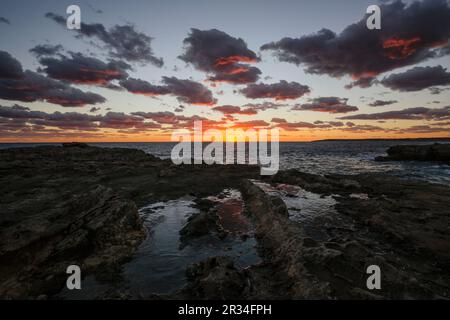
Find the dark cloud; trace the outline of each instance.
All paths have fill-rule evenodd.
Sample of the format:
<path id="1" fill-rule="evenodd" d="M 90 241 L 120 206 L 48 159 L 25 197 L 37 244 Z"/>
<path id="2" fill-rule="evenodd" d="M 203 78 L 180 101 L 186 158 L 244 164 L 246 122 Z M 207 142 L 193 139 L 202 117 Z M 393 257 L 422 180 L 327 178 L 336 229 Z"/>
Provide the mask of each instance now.
<path id="1" fill-rule="evenodd" d="M 221 128 L 226 123 L 223 121 L 217 121 L 208 119 L 197 115 L 191 116 L 177 115 L 168 111 L 163 112 L 135 112 L 131 114 L 143 118 L 165 126 L 164 128 L 170 130 L 185 128 L 191 129 L 194 125 L 194 121 L 202 121 L 202 125 L 203 129 L 212 128 Z"/>
<path id="2" fill-rule="evenodd" d="M 8 53 L 4 51 L 0 51 L 0 99 L 21 101 L 25 102 L 44 101 L 66 107 L 78 107 L 90 104 L 102 103 L 106 101 L 104 97 L 91 92 L 84 92 L 78 89 L 72 87 L 68 84 L 63 82 L 48 78 L 35 72 L 29 70 L 23 71 L 21 64 Z"/>
<path id="3" fill-rule="evenodd" d="M 368 76 L 366 77 L 362 77 L 354 81 L 349 84 L 345 85 L 345 88 L 348 89 L 352 89 L 353 87 L 368 88 L 375 84 L 380 82 L 374 77 Z"/>
<path id="4" fill-rule="evenodd" d="M 348 26 L 339 35 L 328 29 L 323 29 L 316 33 L 298 38 L 284 38 L 279 41 L 266 44 L 261 47 L 262 50 L 273 50 L 279 60 L 306 66 L 306 72 L 317 74 L 327 74 L 333 77 L 350 76 L 356 80 L 369 77 L 369 81 L 363 81 L 352 85 L 362 84 L 366 86 L 370 85 L 373 78 L 379 74 L 401 67 L 413 64 L 448 53 L 442 47 L 447 46 L 450 38 L 450 9 L 446 0 L 434 0 L 432 1 L 417 1 L 407 4 L 400 1 L 395 1 L 381 5 L 382 19 L 382 30 L 368 30 L 366 26 L 366 16 L 359 21 Z"/>
<path id="5" fill-rule="evenodd" d="M 17 105 L 10 107 L 0 106 L 0 119 L 7 119 L 10 121 L 21 120 L 24 126 L 32 125 L 56 127 L 63 129 L 72 129 L 91 130 L 95 128 L 96 126 L 94 122 L 98 121 L 99 117 L 74 112 L 64 113 L 57 112 L 49 113 L 38 111 L 32 111 L 27 108 Z"/>
<path id="6" fill-rule="evenodd" d="M 156 66 L 161 67 L 163 64 L 163 60 L 154 56 L 154 55 L 151 45 L 153 38 L 143 33 L 136 30 L 134 26 L 130 25 L 117 25 L 107 30 L 105 26 L 99 23 L 89 24 L 85 23 L 81 23 L 81 28 L 78 30 L 74 30 L 78 35 L 79 37 L 94 38 L 101 41 L 108 50 L 110 55 L 115 58 L 122 59 L 133 62 L 147 63 L 151 63 Z M 66 25 L 66 19 L 59 15 L 49 12 L 46 17 L 65 27 Z"/>
<path id="7" fill-rule="evenodd" d="M 43 45 L 38 45 L 29 50 L 32 53 L 37 57 L 39 58 L 45 56 L 54 56 L 59 54 L 63 51 L 63 47 L 61 45 L 57 45 L 41 44 Z"/>
<path id="8" fill-rule="evenodd" d="M 180 102 L 185 103 L 199 105 L 212 105 L 216 103 L 216 100 L 213 96 L 212 92 L 202 84 L 191 80 L 183 79 L 179 79 L 175 77 L 163 77 L 162 81 L 163 85 L 153 85 L 143 80 L 130 78 L 119 83 L 130 92 L 143 95 L 154 96 L 170 94 L 176 96 Z"/>
<path id="9" fill-rule="evenodd" d="M 97 94 L 89 92 L 84 92 L 78 89 L 69 86 L 69 85 L 59 81 L 47 78 L 37 73 L 28 70 L 23 73 L 22 78 L 16 79 L 10 79 L 0 78 L 0 99 L 21 101 L 25 102 L 44 101 L 49 103 L 56 104 L 66 107 L 79 107 L 87 105 L 105 102 L 105 98 Z"/>
<path id="10" fill-rule="evenodd" d="M 388 131 L 392 131 L 378 126 L 368 125 L 352 125 L 352 126 L 340 129 L 343 131 L 354 132 L 371 132 Z"/>
<path id="11" fill-rule="evenodd" d="M 252 83 L 257 81 L 261 72 L 258 68 L 249 66 L 249 63 L 253 63 L 260 60 L 255 53 L 249 49 L 243 39 L 233 37 L 224 32 L 216 29 L 206 30 L 191 29 L 190 34 L 184 40 L 185 52 L 178 57 L 187 63 L 191 64 L 197 69 L 210 75 L 208 79 L 215 82 L 225 82 L 237 84 Z"/>
<path id="12" fill-rule="evenodd" d="M 185 108 L 183 105 L 180 105 L 173 111 L 178 112 L 183 112 Z"/>
<path id="13" fill-rule="evenodd" d="M 313 129 L 317 127 L 318 126 L 312 123 L 306 122 L 299 121 L 301 122 L 288 122 L 287 120 L 280 118 L 274 118 L 270 121 L 276 124 L 275 127 L 282 129 L 286 131 L 294 131 L 302 129 Z"/>
<path id="14" fill-rule="evenodd" d="M 8 24 L 9 25 L 11 24 L 9 20 L 7 18 L 0 16 L 0 23 Z"/>
<path id="15" fill-rule="evenodd" d="M 128 79 L 120 81 L 120 85 L 130 92 L 136 94 L 140 94 L 148 96 L 153 96 L 169 94 L 170 92 L 168 88 L 164 86 L 153 85 L 146 81 L 138 79 L 132 78 L 128 78 Z"/>
<path id="16" fill-rule="evenodd" d="M 171 94 L 177 96 L 178 100 L 183 103 L 193 104 L 200 105 L 212 105 L 216 103 L 216 100 L 213 96 L 212 92 L 202 84 L 191 80 L 183 79 L 179 79 L 175 77 L 163 77 L 162 81 L 169 90 Z"/>
<path id="17" fill-rule="evenodd" d="M 429 67 L 415 67 L 402 73 L 394 74 L 384 78 L 380 83 L 385 86 L 393 90 L 402 91 L 419 91 L 428 88 L 438 86 L 450 85 L 450 72 L 447 72 L 446 69 L 441 66 Z"/>
<path id="18" fill-rule="evenodd" d="M 238 106 L 228 105 L 221 105 L 223 106 L 218 106 L 213 108 L 213 110 L 220 112 L 226 115 L 240 114 L 241 115 L 256 115 L 257 113 L 256 109 L 248 108 L 249 109 L 242 108 Z"/>
<path id="19" fill-rule="evenodd" d="M 127 114 L 120 112 L 109 112 L 102 117 L 99 122 L 99 127 L 103 128 L 118 129 L 132 129 L 130 128 L 137 129 L 156 129 L 161 127 L 160 125 L 155 123 L 149 122 L 144 122 L 144 118 L 137 116 Z"/>
<path id="20" fill-rule="evenodd" d="M 356 111 L 358 110 L 358 107 L 349 105 L 347 103 L 348 99 L 335 97 L 320 97 L 318 98 L 312 99 L 310 103 L 298 105 L 293 106 L 291 110 L 300 111 L 312 111 L 332 113 L 346 113 Z"/>
<path id="21" fill-rule="evenodd" d="M 234 64 L 230 70 L 226 72 L 219 72 L 212 76 L 207 79 L 213 82 L 225 82 L 229 83 L 238 84 L 252 83 L 257 81 L 261 72 L 258 68 L 254 67 L 247 66 L 243 64 Z"/>
<path id="22" fill-rule="evenodd" d="M 431 87 L 433 88 L 429 88 L 429 90 L 430 94 L 435 95 L 441 94 L 444 90 L 444 89 L 436 87 Z"/>
<path id="23" fill-rule="evenodd" d="M 22 77 L 23 76 L 23 72 L 22 67 L 19 61 L 12 57 L 9 53 L 4 51 L 0 51 L 0 79 L 18 79 Z"/>
<path id="24" fill-rule="evenodd" d="M 61 112 L 48 113 L 39 111 L 32 111 L 25 107 L 15 105 L 11 107 L 0 106 L 0 131 L 16 131 L 31 130 L 37 133 L 43 128 L 48 128 L 68 130 L 95 131 L 102 129 L 125 129 L 136 130 L 134 132 L 150 130 L 161 128 L 160 124 L 153 122 L 148 122 L 144 117 L 117 112 L 109 112 L 104 115 L 92 115 L 74 112 L 61 113 Z M 57 130 L 55 133 L 59 133 Z"/>
<path id="25" fill-rule="evenodd" d="M 394 104 L 398 102 L 397 100 L 375 100 L 374 102 L 370 103 L 369 102 L 369 106 L 376 107 L 380 106 L 384 106 Z"/>
<path id="26" fill-rule="evenodd" d="M 11 107 L 0 106 L 0 118 L 22 119 L 43 119 L 46 117 L 46 113 L 39 111 L 30 111 L 30 109 L 26 107 L 22 106 L 16 104 Z"/>
<path id="27" fill-rule="evenodd" d="M 271 123 L 275 123 L 275 127 L 282 129 L 286 131 L 295 131 L 305 129 L 323 129 L 321 130 L 327 129 L 340 128 L 345 126 L 344 122 L 336 121 L 327 121 L 329 122 L 321 121 L 316 121 L 313 123 L 300 121 L 298 122 L 290 122 L 283 118 L 272 118 Z"/>
<path id="28" fill-rule="evenodd" d="M 327 123 L 334 127 L 343 127 L 344 125 L 344 123 L 340 121 L 330 121 Z"/>
<path id="29" fill-rule="evenodd" d="M 92 131 L 96 131 L 99 129 L 97 122 L 101 117 L 99 116 L 95 116 L 73 112 L 63 113 L 59 112 L 55 112 L 47 115 L 42 119 L 35 120 L 30 122 L 35 125 L 38 125 L 48 127 L 56 127 L 60 129 L 64 129 Z"/>
<path id="30" fill-rule="evenodd" d="M 80 53 L 71 53 L 70 57 L 62 56 L 58 58 L 50 57 L 43 57 L 38 60 L 43 67 L 38 70 L 45 73 L 51 78 L 77 84 L 84 84 L 104 86 L 109 86 L 111 81 L 116 80 L 126 79 L 128 76 L 127 70 L 131 69 L 131 66 L 121 61 L 111 61 L 107 63 L 95 58 L 85 56 Z"/>
<path id="31" fill-rule="evenodd" d="M 435 133 L 439 132 L 444 133 L 450 133 L 450 126 L 442 127 L 433 127 L 425 125 L 420 125 L 416 126 L 412 126 L 408 128 L 399 130 L 398 129 L 399 133 Z"/>
<path id="32" fill-rule="evenodd" d="M 181 115 L 175 115 L 174 113 L 167 111 L 163 112 L 135 112 L 131 114 L 137 116 L 147 119 L 148 119 L 160 124 L 169 124 L 173 125 L 181 123 L 179 122 L 187 121 L 191 120 L 191 118 Z"/>
<path id="33" fill-rule="evenodd" d="M 282 104 L 270 102 L 264 101 L 266 102 L 260 103 L 250 103 L 243 105 L 248 109 L 252 109 L 257 111 L 261 111 L 272 110 L 270 109 L 276 110 L 282 107 L 286 107 L 287 106 L 286 104 Z"/>
<path id="34" fill-rule="evenodd" d="M 410 108 L 405 109 L 396 111 L 391 111 L 378 113 L 368 114 L 357 114 L 357 115 L 341 117 L 340 119 L 357 120 L 441 120 L 450 119 L 450 106 L 445 107 L 433 109 L 424 107 Z"/>
<path id="35" fill-rule="evenodd" d="M 416 126 L 412 126 L 408 128 L 399 130 L 399 133 L 426 133 L 445 132 L 450 132 L 450 127 L 432 127 L 428 125 L 418 125 Z"/>
<path id="36" fill-rule="evenodd" d="M 310 92 L 310 88 L 308 86 L 302 85 L 296 82 L 289 82 L 282 80 L 277 83 L 269 84 L 260 83 L 256 84 L 249 84 L 244 88 L 239 91 L 246 97 L 252 99 L 267 98 L 271 98 L 277 100 L 281 100 L 296 99 Z"/>

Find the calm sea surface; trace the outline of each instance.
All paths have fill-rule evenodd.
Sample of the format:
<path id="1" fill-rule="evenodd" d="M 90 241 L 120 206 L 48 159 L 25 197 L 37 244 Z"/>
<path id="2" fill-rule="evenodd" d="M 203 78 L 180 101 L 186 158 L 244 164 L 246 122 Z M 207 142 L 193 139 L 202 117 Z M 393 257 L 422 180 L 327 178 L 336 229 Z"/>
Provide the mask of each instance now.
<path id="1" fill-rule="evenodd" d="M 383 172 L 407 178 L 416 178 L 439 183 L 450 184 L 450 165 L 431 162 L 417 162 L 413 161 L 401 162 L 376 162 L 372 160 L 377 156 L 383 155 L 390 146 L 402 144 L 428 144 L 437 142 L 444 143 L 450 143 L 446 141 L 430 141 L 424 140 L 418 141 L 391 140 L 387 141 L 330 141 L 308 142 L 292 142 L 280 143 L 280 169 L 295 168 L 305 172 L 321 174 L 335 173 L 346 174 L 354 174 L 368 172 Z M 102 147 L 116 147 L 140 149 L 147 153 L 163 158 L 169 158 L 173 147 L 176 143 L 90 143 L 90 145 Z M 42 145 L 46 144 L 0 144 L 0 149 L 6 148 Z"/>

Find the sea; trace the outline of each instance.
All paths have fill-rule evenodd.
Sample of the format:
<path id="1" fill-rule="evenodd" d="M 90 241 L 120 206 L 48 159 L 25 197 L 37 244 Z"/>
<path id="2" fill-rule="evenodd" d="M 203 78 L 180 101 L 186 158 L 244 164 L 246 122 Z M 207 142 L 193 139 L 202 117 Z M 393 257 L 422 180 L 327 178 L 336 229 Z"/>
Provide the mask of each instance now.
<path id="1" fill-rule="evenodd" d="M 450 165 L 436 162 L 402 161 L 376 162 L 374 157 L 385 155 L 388 148 L 395 145 L 443 143 L 450 143 L 450 140 L 337 140 L 306 142 L 281 142 L 279 146 L 280 170 L 293 168 L 305 172 L 317 174 L 355 174 L 371 172 L 380 172 L 409 179 L 418 179 L 436 183 L 450 185 Z M 172 150 L 176 143 L 168 142 L 123 142 L 119 143 L 89 143 L 89 145 L 107 148 L 132 148 L 142 150 L 147 153 L 165 159 L 170 158 Z M 23 147 L 31 147 L 45 145 L 61 145 L 58 143 L 1 143 L 0 149 Z"/>

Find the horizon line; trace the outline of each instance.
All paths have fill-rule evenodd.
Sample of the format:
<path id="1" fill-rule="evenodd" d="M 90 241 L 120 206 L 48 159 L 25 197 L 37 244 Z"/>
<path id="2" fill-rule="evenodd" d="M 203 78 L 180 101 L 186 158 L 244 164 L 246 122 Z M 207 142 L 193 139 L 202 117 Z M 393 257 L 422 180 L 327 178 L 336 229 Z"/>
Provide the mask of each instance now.
<path id="1" fill-rule="evenodd" d="M 296 140 L 287 140 L 279 141 L 279 143 L 309 143 L 313 142 L 334 141 L 374 141 L 415 140 L 450 140 L 450 137 L 420 137 L 418 138 L 363 138 L 357 139 L 341 138 L 343 139 L 338 138 L 322 139 L 306 141 Z M 29 141 L 25 142 L 7 141 L 0 141 L 0 144 L 53 144 L 74 143 L 72 142 L 90 144 L 94 143 L 98 144 L 99 143 L 179 143 L 179 141 L 85 141 L 69 140 L 67 141 Z M 203 143 L 210 143 L 214 141 L 203 141 Z M 234 141 L 237 142 L 243 142 L 241 141 Z M 225 143 L 228 141 L 224 141 Z"/>

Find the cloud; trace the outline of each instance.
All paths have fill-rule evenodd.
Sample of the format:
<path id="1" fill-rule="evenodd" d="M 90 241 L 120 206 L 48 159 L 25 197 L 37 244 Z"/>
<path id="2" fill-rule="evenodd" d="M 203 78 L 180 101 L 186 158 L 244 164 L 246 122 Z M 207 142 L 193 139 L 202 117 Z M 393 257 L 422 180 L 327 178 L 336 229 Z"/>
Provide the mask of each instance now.
<path id="1" fill-rule="evenodd" d="M 49 103 L 56 104 L 66 107 L 80 107 L 91 104 L 102 103 L 106 101 L 105 98 L 97 94 L 90 92 L 84 92 L 59 81 L 47 78 L 37 73 L 28 70 L 23 73 L 22 78 L 16 79 L 0 78 L 0 99 L 28 102 L 41 101 L 45 101 Z"/>
<path id="2" fill-rule="evenodd" d="M 236 84 L 252 83 L 257 81 L 261 72 L 258 68 L 248 65 L 260 61 L 255 53 L 249 49 L 243 39 L 233 37 L 222 31 L 216 29 L 206 30 L 201 30 L 193 28 L 188 36 L 184 40 L 185 52 L 179 58 L 189 64 L 192 64 L 196 69 L 209 74 L 208 80 L 215 82 L 226 82 Z"/>
<path id="3" fill-rule="evenodd" d="M 429 88 L 429 90 L 430 94 L 434 95 L 438 95 L 442 93 L 444 91 L 449 90 L 449 88 L 444 88 L 433 87 Z"/>
<path id="4" fill-rule="evenodd" d="M 410 108 L 405 109 L 396 111 L 391 111 L 378 113 L 368 114 L 360 114 L 349 116 L 342 117 L 338 119 L 357 120 L 439 120 L 450 119 L 450 106 L 445 107 L 433 109 L 424 107 Z"/>
<path id="5" fill-rule="evenodd" d="M 349 127 L 340 129 L 343 131 L 354 132 L 369 132 L 388 131 L 393 131 L 391 130 L 382 128 L 382 127 L 370 125 L 354 125 Z"/>
<path id="6" fill-rule="evenodd" d="M 93 123 L 99 119 L 99 117 L 74 112 L 64 113 L 57 112 L 49 113 L 38 111 L 32 111 L 27 108 L 17 105 L 10 107 L 0 106 L 0 119 L 8 119 L 9 122 L 14 121 L 21 120 L 23 126 L 34 125 L 55 127 L 63 129 L 69 129 L 92 130 L 97 126 Z"/>
<path id="7" fill-rule="evenodd" d="M 375 100 L 374 102 L 370 103 L 369 102 L 369 106 L 376 107 L 380 106 L 384 106 L 394 104 L 398 102 L 397 100 Z"/>
<path id="8" fill-rule="evenodd" d="M 301 122 L 303 121 L 297 122 L 288 122 L 287 120 L 280 118 L 274 118 L 270 121 L 277 124 L 274 126 L 276 127 L 286 131 L 294 131 L 302 129 L 313 129 L 317 127 L 316 125 L 308 122 Z"/>
<path id="9" fill-rule="evenodd" d="M 243 84 L 256 82 L 259 78 L 261 72 L 258 68 L 254 67 L 247 66 L 242 64 L 235 64 L 228 70 L 230 71 L 219 72 L 212 76 L 208 78 L 209 81 L 216 82 L 223 82 L 235 84 Z"/>
<path id="10" fill-rule="evenodd" d="M 428 88 L 439 86 L 450 85 L 450 72 L 447 72 L 446 69 L 439 65 L 434 67 L 415 67 L 402 73 L 394 74 L 384 78 L 380 83 L 385 86 L 393 90 L 400 91 L 419 91 Z"/>
<path id="11" fill-rule="evenodd" d="M 191 119 L 187 117 L 180 115 L 175 115 L 174 113 L 167 111 L 163 112 L 133 112 L 132 115 L 133 115 L 145 118 L 145 119 L 149 119 L 160 124 L 177 124 L 181 122 L 179 121 L 186 121 Z"/>
<path id="12" fill-rule="evenodd" d="M 202 121 L 202 125 L 203 129 L 208 128 L 220 128 L 226 123 L 223 121 L 218 121 L 207 119 L 207 118 L 195 115 L 191 116 L 177 115 L 168 111 L 163 112 L 135 112 L 131 114 L 146 119 L 151 120 L 157 123 L 166 126 L 163 128 L 171 130 L 183 128 L 192 129 L 195 121 Z"/>
<path id="13" fill-rule="evenodd" d="M 243 106 L 247 108 L 248 109 L 252 109 L 256 111 L 276 110 L 282 107 L 286 107 L 288 105 L 284 104 L 270 102 L 264 101 L 266 102 L 258 103 L 248 103 Z"/>
<path id="14" fill-rule="evenodd" d="M 0 23 L 8 24 L 9 25 L 11 24 L 9 20 L 7 18 L 0 16 Z"/>
<path id="15" fill-rule="evenodd" d="M 183 105 L 180 105 L 173 111 L 178 112 L 183 112 L 185 108 Z"/>
<path id="16" fill-rule="evenodd" d="M 131 78 L 120 81 L 120 85 L 122 86 L 130 92 L 143 95 L 154 96 L 170 94 L 176 96 L 180 102 L 185 103 L 199 105 L 213 105 L 217 102 L 211 91 L 202 84 L 191 80 L 183 79 L 179 79 L 175 77 L 163 77 L 162 80 L 163 85 L 153 85 L 143 80 Z"/>
<path id="17" fill-rule="evenodd" d="M 118 129 L 131 129 L 129 128 L 138 129 L 157 129 L 161 127 L 160 125 L 155 123 L 149 122 L 144 122 L 144 118 L 137 116 L 127 114 L 120 112 L 109 112 L 102 117 L 101 116 L 99 123 L 99 127 L 103 128 Z"/>
<path id="18" fill-rule="evenodd" d="M 25 102 L 44 101 L 49 103 L 56 104 L 66 107 L 79 107 L 87 105 L 105 102 L 105 98 L 97 94 L 90 92 L 84 92 L 78 89 L 72 87 L 67 83 L 48 78 L 35 72 L 29 70 L 23 71 L 21 64 L 8 53 L 4 51 L 0 51 L 0 99 L 21 101 Z"/>
<path id="19" fill-rule="evenodd" d="M 249 129 L 254 128 L 268 127 L 270 124 L 267 122 L 263 120 L 252 120 L 248 121 L 242 121 L 234 122 L 233 128 Z"/>
<path id="20" fill-rule="evenodd" d="M 70 57 L 62 56 L 58 58 L 50 57 L 43 57 L 39 59 L 40 64 L 44 66 L 38 70 L 45 73 L 51 78 L 77 84 L 82 84 L 104 86 L 109 86 L 111 81 L 125 79 L 129 76 L 126 70 L 130 70 L 131 66 L 124 62 L 120 61 L 110 61 L 109 63 L 105 63 L 95 58 L 85 56 L 80 53 L 71 53 Z M 39 49 L 38 51 L 43 51 Z"/>
<path id="21" fill-rule="evenodd" d="M 164 86 L 153 85 L 146 81 L 138 79 L 132 78 L 128 78 L 128 79 L 120 81 L 120 85 L 130 92 L 135 94 L 139 94 L 149 96 L 153 96 L 169 94 L 170 92 L 168 88 Z"/>
<path id="22" fill-rule="evenodd" d="M 298 111 L 312 111 L 332 113 L 346 113 L 356 111 L 358 110 L 358 107 L 349 105 L 347 103 L 348 99 L 335 97 L 321 97 L 312 99 L 311 103 L 304 104 L 298 105 L 293 106 L 291 110 Z"/>
<path id="23" fill-rule="evenodd" d="M 104 25 L 99 23 L 89 24 L 85 23 L 81 23 L 81 28 L 78 30 L 74 30 L 80 38 L 94 38 L 101 41 L 112 57 L 132 62 L 149 63 L 159 67 L 163 66 L 163 62 L 162 58 L 157 58 L 154 54 L 151 45 L 153 38 L 143 33 L 136 30 L 134 26 L 130 25 L 116 25 L 109 29 L 106 29 Z M 48 12 L 46 17 L 65 27 L 66 25 L 66 19 L 63 17 L 54 13 Z"/>
<path id="24" fill-rule="evenodd" d="M 162 128 L 159 123 L 145 121 L 146 119 L 140 116 L 132 115 L 119 112 L 109 112 L 104 115 L 92 115 L 75 112 L 69 112 L 65 113 L 57 112 L 49 113 L 38 111 L 32 111 L 25 107 L 17 105 L 10 107 L 0 106 L 0 131 L 10 131 L 33 130 L 36 134 L 43 130 L 38 128 L 48 128 L 68 130 L 93 131 L 98 131 L 102 129 L 131 129 L 136 131 L 141 131 L 152 130 Z M 58 131 L 54 132 L 59 134 Z"/>
<path id="25" fill-rule="evenodd" d="M 257 110 L 251 108 L 245 109 L 238 106 L 228 105 L 221 105 L 223 106 L 218 106 L 211 109 L 220 112 L 226 115 L 240 114 L 241 115 L 255 115 L 257 114 Z"/>
<path id="26" fill-rule="evenodd" d="M 15 104 L 14 106 L 8 107 L 0 106 L 0 117 L 4 118 L 19 119 L 41 119 L 45 118 L 46 114 L 46 113 L 39 111 L 30 111 L 30 109 L 26 107 Z"/>
<path id="27" fill-rule="evenodd" d="M 327 121 L 329 122 L 321 121 L 316 121 L 313 123 L 300 121 L 298 122 L 290 122 L 283 118 L 272 118 L 271 123 L 275 123 L 275 127 L 282 129 L 286 131 L 294 131 L 306 129 L 315 129 L 322 130 L 327 129 L 340 128 L 346 125 L 342 122 L 338 121 Z"/>
<path id="28" fill-rule="evenodd" d="M 403 129 L 399 132 L 404 133 L 425 133 L 444 132 L 450 132 L 450 127 L 433 127 L 426 125 L 419 125 L 417 126 L 412 126 L 408 128 L 404 129 Z"/>
<path id="29" fill-rule="evenodd" d="M 375 84 L 379 83 L 379 81 L 375 78 L 377 77 L 367 76 L 366 77 L 362 77 L 346 85 L 345 86 L 346 89 L 352 89 L 353 87 L 368 88 Z"/>
<path id="30" fill-rule="evenodd" d="M 216 100 L 213 96 L 211 91 L 202 84 L 191 80 L 183 79 L 179 79 L 175 77 L 163 77 L 162 81 L 173 95 L 177 96 L 178 100 L 184 103 L 200 105 L 212 105 L 216 103 Z"/>
<path id="31" fill-rule="evenodd" d="M 23 72 L 22 67 L 19 61 L 12 57 L 9 53 L 4 51 L 0 51 L 0 78 L 3 79 L 18 79 L 22 77 L 23 76 Z"/>
<path id="32" fill-rule="evenodd" d="M 282 118 L 274 118 L 270 121 L 275 124 L 274 126 L 283 130 L 288 131 L 311 130 L 338 130 L 344 132 L 353 132 L 357 133 L 366 132 L 388 132 L 400 134 L 401 133 L 421 133 L 444 132 L 449 132 L 450 128 L 444 127 L 450 125 L 449 123 L 436 123 L 436 125 L 440 125 L 440 127 L 433 127 L 426 125 L 414 126 L 403 129 L 394 128 L 394 129 L 385 128 L 378 126 L 364 124 L 358 125 L 352 122 L 348 122 L 344 123 L 340 121 L 315 121 L 314 123 L 304 122 L 290 122 Z"/>
<path id="33" fill-rule="evenodd" d="M 374 31 L 366 29 L 366 16 L 357 22 L 347 26 L 339 35 L 328 29 L 322 29 L 316 33 L 298 38 L 285 37 L 279 41 L 268 43 L 262 46 L 261 50 L 272 50 L 279 60 L 305 66 L 306 72 L 314 74 L 325 74 L 335 77 L 350 76 L 356 80 L 363 78 L 371 80 L 379 74 L 402 67 L 418 63 L 450 52 L 441 48 L 448 47 L 450 36 L 450 9 L 446 0 L 435 0 L 433 1 L 417 1 L 407 4 L 400 1 L 395 1 L 381 5 L 382 19 L 382 29 Z M 372 81 L 364 81 L 352 84 L 369 86 Z"/>
<path id="34" fill-rule="evenodd" d="M 44 56 L 54 56 L 59 54 L 63 51 L 63 47 L 61 45 L 57 45 L 41 44 L 43 45 L 38 45 L 29 50 L 32 53 L 37 57 L 40 58 Z"/>
<path id="35" fill-rule="evenodd" d="M 277 83 L 269 84 L 260 83 L 256 84 L 249 84 L 244 88 L 239 91 L 246 97 L 251 99 L 270 98 L 279 101 L 281 100 L 296 99 L 310 92 L 310 88 L 308 86 L 302 85 L 297 82 L 289 82 L 282 80 Z"/>

